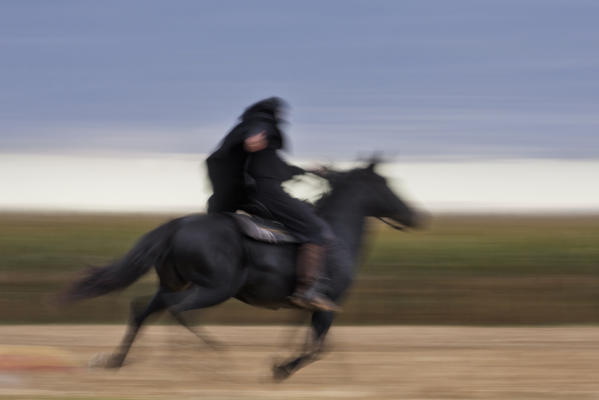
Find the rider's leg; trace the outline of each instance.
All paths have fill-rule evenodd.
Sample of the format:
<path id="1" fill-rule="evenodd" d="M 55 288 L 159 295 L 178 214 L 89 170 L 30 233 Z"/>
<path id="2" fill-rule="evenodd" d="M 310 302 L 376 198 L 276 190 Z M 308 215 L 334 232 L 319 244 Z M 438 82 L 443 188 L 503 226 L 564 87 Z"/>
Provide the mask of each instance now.
<path id="1" fill-rule="evenodd" d="M 340 307 L 327 297 L 320 289 L 318 283 L 319 277 L 321 276 L 326 250 L 325 246 L 313 243 L 304 243 L 299 247 L 298 252 L 296 271 L 297 277 L 295 293 L 290 298 L 291 302 L 303 308 L 316 310 L 329 311 L 340 311 Z"/>
<path id="2" fill-rule="evenodd" d="M 319 287 L 318 280 L 323 270 L 326 244 L 332 240 L 332 232 L 327 223 L 317 216 L 313 208 L 284 192 L 279 185 L 263 187 L 256 193 L 255 198 L 264 204 L 275 218 L 282 223 L 299 239 L 303 242 L 298 251 L 297 264 L 297 275 L 298 279 L 296 292 L 289 298 L 293 303 L 303 308 L 326 311 L 338 311 L 339 307 L 324 294 Z"/>

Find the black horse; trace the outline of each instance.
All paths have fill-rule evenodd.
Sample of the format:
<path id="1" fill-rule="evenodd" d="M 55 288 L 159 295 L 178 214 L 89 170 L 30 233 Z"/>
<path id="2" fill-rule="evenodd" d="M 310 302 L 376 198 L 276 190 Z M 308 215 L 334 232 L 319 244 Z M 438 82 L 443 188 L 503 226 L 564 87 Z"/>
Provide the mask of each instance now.
<path id="1" fill-rule="evenodd" d="M 181 315 L 184 311 L 214 306 L 232 297 L 252 305 L 270 308 L 293 307 L 287 299 L 294 289 L 295 277 L 296 244 L 270 244 L 250 239 L 243 235 L 232 216 L 224 214 L 200 214 L 187 216 L 170 221 L 148 233 L 121 259 L 108 266 L 92 269 L 88 275 L 73 285 L 67 293 L 69 300 L 76 300 L 98 296 L 129 286 L 154 266 L 160 279 L 159 289 L 142 311 L 133 307 L 128 330 L 120 346 L 109 361 L 109 365 L 115 367 L 121 366 L 138 331 L 146 318 L 157 311 L 168 309 L 178 321 L 188 327 Z M 417 214 L 390 190 L 384 178 L 377 174 L 372 163 L 368 167 L 342 172 L 329 171 L 322 175 L 329 181 L 332 190 L 316 203 L 318 213 L 331 225 L 337 239 L 329 246 L 325 270 L 327 275 L 321 280 L 326 292 L 334 301 L 339 302 L 353 281 L 364 229 L 365 216 L 389 218 L 395 221 L 394 227 L 416 227 L 418 222 Z M 298 357 L 274 367 L 275 378 L 285 378 L 315 358 L 322 350 L 323 341 L 334 318 L 334 313 L 317 311 L 311 315 L 312 338 L 310 346 Z"/>

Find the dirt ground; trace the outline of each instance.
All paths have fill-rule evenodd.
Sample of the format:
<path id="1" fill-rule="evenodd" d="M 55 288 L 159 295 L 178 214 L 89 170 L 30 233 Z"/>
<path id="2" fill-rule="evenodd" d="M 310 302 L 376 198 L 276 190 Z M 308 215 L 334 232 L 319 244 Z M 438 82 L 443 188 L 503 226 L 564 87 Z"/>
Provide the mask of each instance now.
<path id="1" fill-rule="evenodd" d="M 120 339 L 125 327 L 106 325 L 37 325 L 33 326 L 0 326 L 0 399 L 303 399 L 599 399 L 599 327 L 555 327 L 509 328 L 394 326 L 390 327 L 333 327 L 330 336 L 330 352 L 322 359 L 300 371 L 282 383 L 273 382 L 270 371 L 273 361 L 291 356 L 305 335 L 305 328 L 208 326 L 205 331 L 225 344 L 226 350 L 218 351 L 210 350 L 183 328 L 172 326 L 149 326 L 130 353 L 129 363 L 118 371 L 87 367 L 97 353 L 109 352 Z"/>

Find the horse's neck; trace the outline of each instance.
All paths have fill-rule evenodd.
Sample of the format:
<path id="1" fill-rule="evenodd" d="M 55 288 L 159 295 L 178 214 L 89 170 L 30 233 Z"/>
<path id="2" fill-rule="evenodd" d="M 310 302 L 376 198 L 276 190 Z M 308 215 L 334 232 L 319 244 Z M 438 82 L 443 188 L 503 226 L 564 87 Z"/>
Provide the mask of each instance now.
<path id="1" fill-rule="evenodd" d="M 339 198 L 338 201 L 332 201 L 327 204 L 320 211 L 321 216 L 327 221 L 335 234 L 337 240 L 339 241 L 350 250 L 354 262 L 356 261 L 362 242 L 365 216 L 359 204 L 351 202 L 351 199 L 345 198 L 346 202 Z"/>

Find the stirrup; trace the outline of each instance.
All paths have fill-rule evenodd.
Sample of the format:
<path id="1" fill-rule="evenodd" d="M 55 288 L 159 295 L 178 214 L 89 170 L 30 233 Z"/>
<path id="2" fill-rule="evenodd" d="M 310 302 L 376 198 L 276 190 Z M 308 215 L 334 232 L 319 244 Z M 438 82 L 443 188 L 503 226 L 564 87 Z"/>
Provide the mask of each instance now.
<path id="1" fill-rule="evenodd" d="M 319 293 L 312 291 L 311 295 L 307 294 L 311 292 L 310 290 L 303 293 L 299 293 L 297 292 L 287 298 L 292 303 L 297 306 L 308 310 L 319 311 L 328 311 L 339 312 L 343 309 L 325 296 Z"/>
<path id="2" fill-rule="evenodd" d="M 326 297 L 322 295 L 316 295 L 316 296 L 308 300 L 310 305 L 316 310 L 338 312 L 342 311 L 342 308 L 331 300 Z"/>

